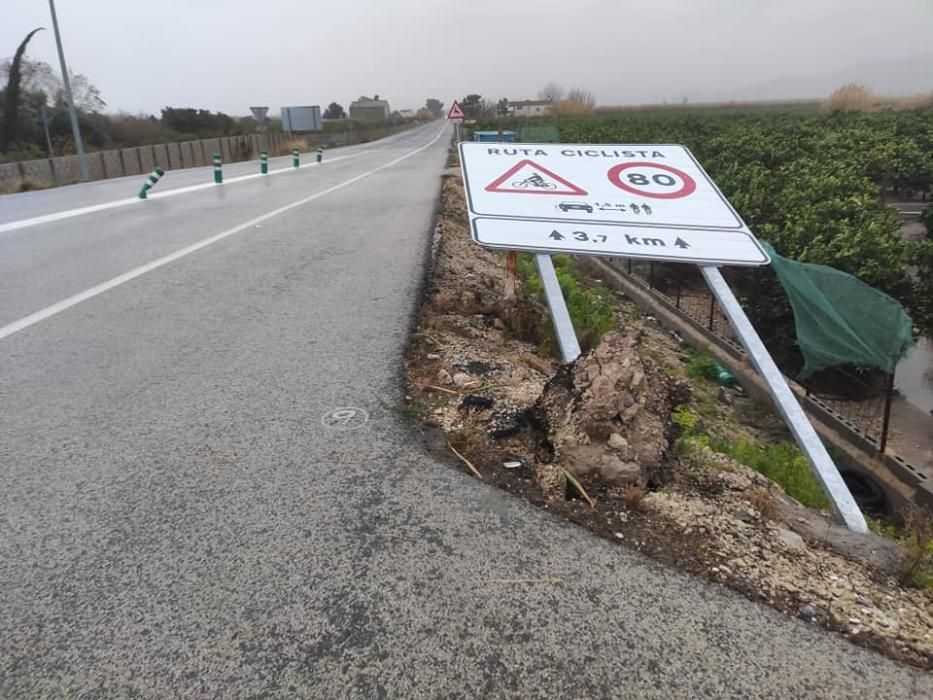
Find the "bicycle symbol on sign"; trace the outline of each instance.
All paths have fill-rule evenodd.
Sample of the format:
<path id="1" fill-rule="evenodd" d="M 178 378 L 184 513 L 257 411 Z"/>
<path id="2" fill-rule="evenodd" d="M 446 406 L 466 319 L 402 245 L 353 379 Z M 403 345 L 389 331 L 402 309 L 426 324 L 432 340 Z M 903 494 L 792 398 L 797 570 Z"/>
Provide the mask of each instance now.
<path id="1" fill-rule="evenodd" d="M 531 187 L 541 189 L 556 189 L 556 184 L 547 181 L 538 173 L 534 173 L 524 180 L 513 182 L 511 186 L 524 189 Z"/>

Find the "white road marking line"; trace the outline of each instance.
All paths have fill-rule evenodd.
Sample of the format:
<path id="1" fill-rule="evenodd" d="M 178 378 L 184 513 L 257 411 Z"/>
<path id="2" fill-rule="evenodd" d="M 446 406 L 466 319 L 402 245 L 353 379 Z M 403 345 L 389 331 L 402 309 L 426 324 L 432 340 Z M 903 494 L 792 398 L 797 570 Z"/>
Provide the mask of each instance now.
<path id="1" fill-rule="evenodd" d="M 49 214 L 27 219 L 0 224 L 0 233 L 3 233 L 101 211 L 147 201 L 132 197 Z M 210 188 L 217 187 L 217 183 L 211 182 L 201 183 L 158 192 L 149 191 L 148 200 L 160 199 Z M 292 172 L 298 169 L 320 166 L 325 163 L 310 162 L 297 168 L 291 166 L 269 171 L 268 175 L 257 173 L 232 177 L 225 179 L 224 185 L 262 177 L 266 177 L 283 172 Z M 328 159 L 326 163 L 331 163 L 360 156 L 373 152 L 378 149 L 368 149 L 355 153 Z"/>
<path id="2" fill-rule="evenodd" d="M 332 193 L 397 164 L 425 150 L 438 141 L 446 129 L 446 124 L 432 140 L 402 156 L 382 165 L 312 195 L 276 209 L 239 225 L 159 258 L 40 310 L 0 328 L 0 339 L 5 338 L 125 283 L 188 255 L 281 214 Z"/>

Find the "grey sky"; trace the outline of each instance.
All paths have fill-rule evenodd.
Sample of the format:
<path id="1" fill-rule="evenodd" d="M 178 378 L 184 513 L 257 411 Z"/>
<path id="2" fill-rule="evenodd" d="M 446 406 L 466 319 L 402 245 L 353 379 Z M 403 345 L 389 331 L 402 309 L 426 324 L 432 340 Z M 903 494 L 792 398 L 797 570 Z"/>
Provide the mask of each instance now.
<path id="1" fill-rule="evenodd" d="M 275 114 L 282 104 L 345 104 L 362 93 L 386 96 L 394 109 L 419 107 L 431 95 L 445 101 L 472 91 L 487 97 L 531 98 L 548 80 L 591 90 L 602 105 L 705 99 L 803 97 L 820 95 L 845 81 L 860 79 L 882 93 L 933 89 L 933 48 L 929 47 L 933 0 L 522 0 L 329 0 L 56 0 L 70 69 L 89 75 L 112 110 L 155 112 L 165 105 L 200 107 L 246 115 L 250 104 L 269 104 Z M 0 56 L 10 56 L 28 29 L 50 25 L 46 0 L 0 0 Z M 48 31 L 35 37 L 27 54 L 58 67 L 52 34 Z"/>

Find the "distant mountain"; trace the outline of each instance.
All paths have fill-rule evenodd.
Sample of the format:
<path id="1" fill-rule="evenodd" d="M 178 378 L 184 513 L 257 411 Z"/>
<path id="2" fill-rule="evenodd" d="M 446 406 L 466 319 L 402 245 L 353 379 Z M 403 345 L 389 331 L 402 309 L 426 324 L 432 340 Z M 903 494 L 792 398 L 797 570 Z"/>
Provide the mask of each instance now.
<path id="1" fill-rule="evenodd" d="M 691 96 L 692 101 L 749 101 L 760 100 L 826 98 L 837 88 L 849 83 L 856 82 L 863 84 L 876 94 L 886 96 L 902 96 L 933 92 L 933 53 L 902 59 L 856 64 L 836 71 L 821 73 L 817 70 L 810 74 L 784 77 L 730 91 L 703 96 Z"/>

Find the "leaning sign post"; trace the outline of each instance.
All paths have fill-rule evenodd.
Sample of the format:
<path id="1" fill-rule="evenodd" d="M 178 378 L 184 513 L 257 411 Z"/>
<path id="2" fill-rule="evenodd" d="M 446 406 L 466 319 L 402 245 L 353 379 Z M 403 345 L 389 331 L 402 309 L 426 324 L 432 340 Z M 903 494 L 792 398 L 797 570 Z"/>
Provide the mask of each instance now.
<path id="1" fill-rule="evenodd" d="M 485 247 L 534 252 L 564 362 L 571 362 L 581 353 L 549 254 L 558 253 L 622 257 L 697 264 L 735 331 L 840 518 L 851 531 L 868 532 L 866 521 L 815 430 L 719 270 L 720 265 L 761 266 L 771 260 L 743 221 L 687 148 L 677 145 L 507 144 L 463 143 L 459 146 L 473 241 Z"/>

